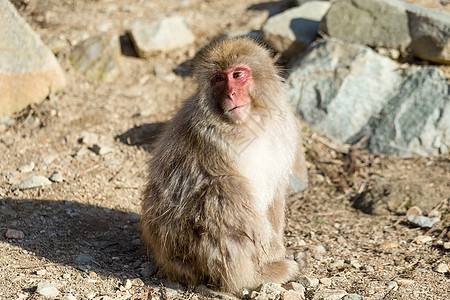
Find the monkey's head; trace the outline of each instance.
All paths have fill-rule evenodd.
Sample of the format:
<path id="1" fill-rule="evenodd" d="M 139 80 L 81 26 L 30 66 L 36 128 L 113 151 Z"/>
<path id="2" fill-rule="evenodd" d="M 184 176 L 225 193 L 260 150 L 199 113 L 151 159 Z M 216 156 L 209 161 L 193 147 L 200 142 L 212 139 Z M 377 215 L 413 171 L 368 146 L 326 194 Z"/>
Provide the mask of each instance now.
<path id="1" fill-rule="evenodd" d="M 205 48 L 198 54 L 194 67 L 194 73 L 198 86 L 199 101 L 204 102 L 199 105 L 227 121 L 234 124 L 240 124 L 246 121 L 253 110 L 266 105 L 265 101 L 269 98 L 271 93 L 278 93 L 280 88 L 280 77 L 268 50 L 253 40 L 246 38 L 235 38 L 217 42 Z"/>

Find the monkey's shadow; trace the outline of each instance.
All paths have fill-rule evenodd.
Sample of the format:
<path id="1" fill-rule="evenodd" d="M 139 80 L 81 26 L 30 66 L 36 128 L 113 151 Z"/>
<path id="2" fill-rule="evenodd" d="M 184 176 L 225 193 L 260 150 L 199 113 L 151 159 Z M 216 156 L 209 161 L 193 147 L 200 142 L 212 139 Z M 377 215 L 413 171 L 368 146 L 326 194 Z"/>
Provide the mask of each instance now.
<path id="1" fill-rule="evenodd" d="M 159 134 L 163 129 L 166 123 L 157 122 L 159 123 L 145 123 L 141 125 L 132 128 L 121 134 L 116 136 L 116 139 L 125 144 L 132 146 L 143 146 L 149 149 Z"/>
<path id="2" fill-rule="evenodd" d="M 138 213 L 113 210 L 104 207 L 61 200 L 22 199 L 2 198 L 0 202 L 0 226 L 1 230 L 0 241 L 19 247 L 49 260 L 53 263 L 72 266 L 83 271 L 91 270 L 99 274 L 107 276 L 113 276 L 123 279 L 130 278 L 136 278 L 140 272 L 143 264 L 147 261 L 147 256 L 143 246 L 139 244 L 137 227 L 139 219 Z M 21 230 L 24 234 L 24 238 L 19 240 L 5 238 L 5 228 Z M 36 266 L 22 265 L 17 268 L 33 270 L 41 267 L 38 262 Z M 141 279 L 146 283 L 146 278 Z"/>

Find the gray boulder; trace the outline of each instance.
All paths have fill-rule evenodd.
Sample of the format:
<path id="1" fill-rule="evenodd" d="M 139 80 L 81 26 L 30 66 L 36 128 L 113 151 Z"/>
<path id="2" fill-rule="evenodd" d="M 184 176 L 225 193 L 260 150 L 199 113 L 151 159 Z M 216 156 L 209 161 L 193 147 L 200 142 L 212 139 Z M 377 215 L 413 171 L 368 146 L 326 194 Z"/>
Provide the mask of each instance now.
<path id="1" fill-rule="evenodd" d="M 64 73 L 56 59 L 48 48 L 44 44 L 38 36 L 19 14 L 11 3 L 6 0 L 0 0 L 0 110 L 0 117 L 6 117 L 30 104 L 37 103 L 43 100 L 50 94 L 64 87 L 66 83 Z"/>
<path id="2" fill-rule="evenodd" d="M 79 43 L 72 52 L 70 57 L 73 65 L 79 72 L 92 79 L 108 82 L 114 81 L 121 74 L 119 62 L 121 54 L 120 45 L 117 36 L 105 34 L 94 36 Z"/>
<path id="3" fill-rule="evenodd" d="M 145 23 L 141 21 L 138 21 L 133 24 L 130 32 L 130 36 L 137 52 L 140 57 L 149 57 L 161 53 L 165 53 L 189 45 L 195 41 L 195 37 L 186 25 L 184 19 L 178 16 L 174 16 L 152 23 Z"/>
<path id="4" fill-rule="evenodd" d="M 412 40 L 409 34 L 408 17 L 406 12 L 407 4 L 403 2 L 395 0 L 339 0 L 334 2 L 323 19 L 320 25 L 320 31 L 331 37 L 341 39 L 350 42 L 376 47 L 383 47 L 399 49 L 406 49 Z"/>
<path id="5" fill-rule="evenodd" d="M 320 21 L 327 11 L 330 6 L 330 2 L 320 1 L 310 1 L 300 6 L 289 9 L 268 19 L 262 28 L 262 34 L 267 43 L 272 47 L 279 52 L 284 52 L 285 57 L 290 57 L 304 50 L 315 40 Z"/>
<path id="6" fill-rule="evenodd" d="M 447 153 L 450 146 L 450 107 L 449 84 L 440 70 L 434 67 L 414 67 L 403 69 L 397 63 L 386 57 L 377 54 L 370 48 L 331 39 L 322 41 L 314 46 L 303 59 L 293 66 L 287 82 L 289 99 L 307 124 L 316 130 L 325 134 L 334 141 L 348 143 L 355 143 L 367 136 L 365 144 L 372 152 L 406 156 L 416 153 L 422 155 L 435 155 L 439 153 Z"/>
<path id="7" fill-rule="evenodd" d="M 415 56 L 427 60 L 438 63 L 450 64 L 450 13 L 411 5 L 408 9 L 409 27 L 412 40 L 411 48 Z"/>

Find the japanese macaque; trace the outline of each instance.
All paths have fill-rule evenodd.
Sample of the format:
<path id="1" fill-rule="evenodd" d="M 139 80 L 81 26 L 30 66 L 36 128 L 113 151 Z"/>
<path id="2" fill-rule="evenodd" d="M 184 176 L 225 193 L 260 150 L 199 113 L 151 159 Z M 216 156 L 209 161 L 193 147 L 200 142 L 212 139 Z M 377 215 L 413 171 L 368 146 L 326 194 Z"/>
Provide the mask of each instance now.
<path id="1" fill-rule="evenodd" d="M 217 290 L 236 293 L 245 288 L 252 289 L 264 282 L 286 282 L 299 276 L 303 262 L 287 258 L 283 242 L 285 199 L 289 175 L 295 160 L 299 137 L 297 119 L 285 97 L 284 87 L 278 71 L 268 51 L 252 39 L 238 38 L 217 42 L 205 48 L 198 55 L 193 69 L 198 88 L 194 96 L 184 102 L 180 110 L 167 124 L 156 142 L 149 164 L 148 183 L 143 194 L 141 227 L 143 239 L 153 254 L 157 266 L 170 279 L 192 287 L 204 285 Z"/>

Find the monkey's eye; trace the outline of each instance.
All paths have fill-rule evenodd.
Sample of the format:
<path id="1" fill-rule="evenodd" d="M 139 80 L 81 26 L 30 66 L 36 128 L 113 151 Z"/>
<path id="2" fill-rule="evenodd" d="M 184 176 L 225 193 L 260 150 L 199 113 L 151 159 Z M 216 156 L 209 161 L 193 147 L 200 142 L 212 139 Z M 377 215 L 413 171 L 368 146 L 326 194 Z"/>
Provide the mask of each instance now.
<path id="1" fill-rule="evenodd" d="M 223 76 L 218 75 L 218 77 L 217 75 L 214 79 L 214 81 L 218 83 L 219 82 L 221 82 L 225 80 Z"/>
<path id="2" fill-rule="evenodd" d="M 238 78 L 243 76 L 243 72 L 234 72 L 233 74 L 233 78 Z"/>

